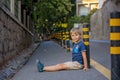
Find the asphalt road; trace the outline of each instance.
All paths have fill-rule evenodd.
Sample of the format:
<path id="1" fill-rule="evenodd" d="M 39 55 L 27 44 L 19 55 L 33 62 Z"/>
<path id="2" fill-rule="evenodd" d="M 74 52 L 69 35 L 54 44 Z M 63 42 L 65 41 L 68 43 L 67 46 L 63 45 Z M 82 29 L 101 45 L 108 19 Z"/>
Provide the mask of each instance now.
<path id="1" fill-rule="evenodd" d="M 87 71 L 81 70 L 68 70 L 52 72 L 43 72 L 41 73 L 37 71 L 36 62 L 35 64 L 36 59 L 40 59 L 41 61 L 42 62 L 43 62 L 45 66 L 50 65 L 51 65 L 68 61 L 72 60 L 71 59 L 71 52 L 68 52 L 63 48 L 55 42 L 53 41 L 45 41 L 40 44 L 40 45 L 35 51 L 32 56 L 29 60 L 27 64 L 15 74 L 15 76 L 10 80 L 108 80 L 104 75 L 94 68 L 94 66 L 90 66 L 92 67 Z M 92 41 L 90 44 L 90 57 L 96 61 L 101 64 L 105 67 L 109 69 L 110 69 L 110 60 L 109 47 L 109 43 L 103 42 L 102 43 L 100 42 Z"/>

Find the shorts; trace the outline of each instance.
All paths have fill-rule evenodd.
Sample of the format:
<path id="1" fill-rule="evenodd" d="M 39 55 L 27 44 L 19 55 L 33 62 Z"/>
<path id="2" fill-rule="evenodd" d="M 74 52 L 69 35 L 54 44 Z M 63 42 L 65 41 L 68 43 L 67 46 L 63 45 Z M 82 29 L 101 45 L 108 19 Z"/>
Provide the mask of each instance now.
<path id="1" fill-rule="evenodd" d="M 67 65 L 68 69 L 83 69 L 83 65 L 76 61 L 70 61 L 66 62 L 63 64 Z"/>

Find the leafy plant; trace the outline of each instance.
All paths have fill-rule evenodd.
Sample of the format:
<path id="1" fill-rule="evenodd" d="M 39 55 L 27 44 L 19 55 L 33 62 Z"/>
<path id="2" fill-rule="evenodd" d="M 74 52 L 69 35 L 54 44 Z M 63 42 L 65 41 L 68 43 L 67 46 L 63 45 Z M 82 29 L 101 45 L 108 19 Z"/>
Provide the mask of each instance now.
<path id="1" fill-rule="evenodd" d="M 90 18 L 93 13 L 97 11 L 97 9 L 92 9 L 94 10 L 91 10 L 89 14 L 86 16 L 82 15 L 84 16 L 73 16 L 69 19 L 68 24 L 69 25 L 68 29 L 71 29 L 74 25 L 74 23 L 82 23 L 87 22 L 85 23 L 90 23 Z"/>
<path id="2" fill-rule="evenodd" d="M 54 28 L 50 28 L 53 27 L 53 24 L 60 23 L 58 24 L 62 23 L 66 23 L 68 19 L 68 16 L 71 11 L 71 9 L 73 5 L 74 4 L 71 4 L 70 0 L 43 0 L 45 1 L 41 0 L 37 0 L 39 1 L 36 3 L 35 2 L 34 9 L 33 18 L 36 26 L 42 28 L 43 28 L 47 31 L 44 32 L 52 32 L 50 31 Z"/>

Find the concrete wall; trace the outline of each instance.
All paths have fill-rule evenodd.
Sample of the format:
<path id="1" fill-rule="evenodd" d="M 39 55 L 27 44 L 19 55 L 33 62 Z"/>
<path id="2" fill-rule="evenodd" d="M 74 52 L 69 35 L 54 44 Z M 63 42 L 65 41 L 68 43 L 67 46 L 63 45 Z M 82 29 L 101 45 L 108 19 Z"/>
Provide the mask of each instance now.
<path id="1" fill-rule="evenodd" d="M 16 54 L 18 54 L 24 49 L 30 46 L 33 42 L 33 34 L 17 19 L 8 11 L 0 4 L 0 66 L 6 61 L 12 58 L 13 56 L 14 58 Z"/>
<path id="2" fill-rule="evenodd" d="M 91 24 L 90 22 L 91 26 L 91 39 L 96 40 L 109 40 L 109 36 L 110 28 L 109 23 L 110 17 L 110 13 L 114 11 L 120 11 L 120 1 L 118 0 L 106 0 L 101 9 L 100 9 L 95 13 L 92 15 L 91 20 Z"/>

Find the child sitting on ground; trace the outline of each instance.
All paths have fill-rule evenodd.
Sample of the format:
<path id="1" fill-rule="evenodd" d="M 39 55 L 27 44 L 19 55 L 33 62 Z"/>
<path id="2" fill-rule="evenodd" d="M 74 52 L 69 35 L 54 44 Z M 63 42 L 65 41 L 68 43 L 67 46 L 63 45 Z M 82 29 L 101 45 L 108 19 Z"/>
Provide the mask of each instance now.
<path id="1" fill-rule="evenodd" d="M 88 68 L 87 60 L 86 53 L 86 47 L 82 41 L 81 40 L 81 34 L 79 30 L 79 28 L 73 28 L 70 30 L 70 34 L 72 39 L 74 43 L 72 53 L 72 61 L 70 61 L 54 65 L 50 66 L 44 66 L 44 64 L 43 64 L 39 61 L 37 61 L 37 67 L 39 72 L 48 71 L 57 71 L 61 70 L 76 69 L 82 69 L 87 70 Z"/>

